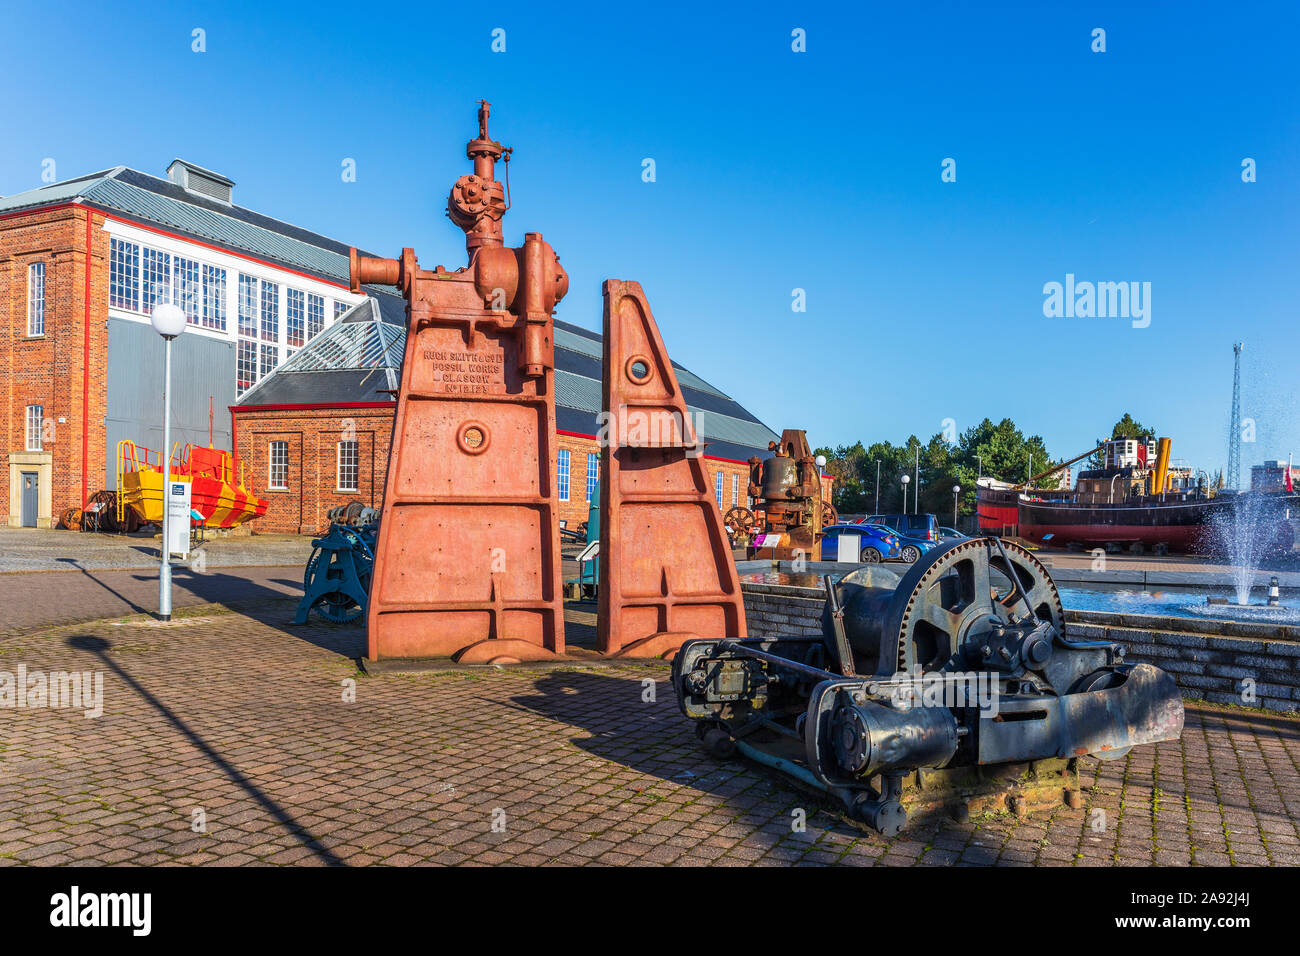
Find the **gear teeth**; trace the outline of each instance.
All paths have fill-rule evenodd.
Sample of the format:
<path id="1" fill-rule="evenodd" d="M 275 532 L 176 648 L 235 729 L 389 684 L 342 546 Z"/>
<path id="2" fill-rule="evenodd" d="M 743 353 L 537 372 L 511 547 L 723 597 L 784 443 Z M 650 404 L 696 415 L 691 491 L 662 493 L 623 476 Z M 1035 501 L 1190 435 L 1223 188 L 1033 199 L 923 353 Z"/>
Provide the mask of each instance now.
<path id="1" fill-rule="evenodd" d="M 918 598 L 935 579 L 947 573 L 956 562 L 977 547 L 987 552 L 992 552 L 988 538 L 975 538 L 943 551 L 925 571 L 906 598 L 906 607 L 901 617 L 900 631 L 897 637 L 896 671 L 908 674 L 915 663 L 910 628 Z M 1003 547 L 1010 561 L 1028 566 L 1036 580 L 1031 590 L 1041 582 L 1047 582 L 1051 591 L 1051 612 L 1056 629 L 1064 634 L 1064 614 L 1058 590 L 1045 566 L 1030 552 L 1018 545 L 1003 541 Z"/>

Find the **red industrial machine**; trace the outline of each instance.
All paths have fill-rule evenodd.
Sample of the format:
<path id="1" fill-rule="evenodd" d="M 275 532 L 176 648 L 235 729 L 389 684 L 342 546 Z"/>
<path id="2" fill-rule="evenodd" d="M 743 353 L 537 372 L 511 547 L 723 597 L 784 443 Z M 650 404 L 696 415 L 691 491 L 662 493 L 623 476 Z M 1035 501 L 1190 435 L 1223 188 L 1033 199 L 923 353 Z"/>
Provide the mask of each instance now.
<path id="1" fill-rule="evenodd" d="M 509 162 L 511 151 L 488 136 L 489 104 L 480 100 L 478 136 L 466 145 L 474 169 L 452 185 L 446 213 L 465 232 L 468 264 L 456 270 L 419 268 L 414 251 L 407 247 L 396 260 L 350 256 L 351 290 L 369 283 L 398 286 L 408 302 L 408 329 L 368 612 L 368 658 L 449 656 L 466 663 L 551 659 L 564 651 L 557 508 L 553 309 L 567 291 L 568 277 L 540 233 L 528 233 L 521 248 L 504 247 L 501 219 L 509 206 L 508 193 L 495 178 L 495 161 Z"/>
<path id="2" fill-rule="evenodd" d="M 737 505 L 726 512 L 725 525 L 737 539 L 747 541 L 749 558 L 761 558 L 818 560 L 818 544 L 823 528 L 837 523 L 838 517 L 833 505 L 823 500 L 821 470 L 811 450 L 804 429 L 785 429 L 779 442 L 770 443 L 769 448 L 775 454 L 769 459 L 751 458 L 748 494 L 755 501 L 753 510 Z"/>
<path id="3" fill-rule="evenodd" d="M 604 283 L 603 402 L 606 411 L 601 466 L 601 551 L 599 587 L 598 650 L 624 657 L 669 657 L 692 636 L 746 637 L 743 597 L 729 542 L 702 462 L 703 445 L 692 427 L 688 407 L 643 291 L 637 282 L 610 280 Z"/>

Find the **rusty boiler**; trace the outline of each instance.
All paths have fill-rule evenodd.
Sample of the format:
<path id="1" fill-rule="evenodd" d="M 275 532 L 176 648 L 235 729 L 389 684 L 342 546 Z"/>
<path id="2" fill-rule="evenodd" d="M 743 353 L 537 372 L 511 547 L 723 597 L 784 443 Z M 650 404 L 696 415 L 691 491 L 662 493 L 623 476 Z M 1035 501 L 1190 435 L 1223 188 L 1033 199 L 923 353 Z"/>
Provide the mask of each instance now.
<path id="1" fill-rule="evenodd" d="M 821 472 L 803 430 L 789 429 L 783 431 L 781 441 L 768 444 L 773 456 L 765 460 L 755 457 L 748 461 L 750 470 L 748 494 L 754 501 L 752 509 L 741 506 L 734 507 L 727 512 L 725 523 L 733 538 L 746 541 L 749 558 L 799 559 L 815 560 L 822 529 L 838 521 L 834 506 L 823 500 Z"/>

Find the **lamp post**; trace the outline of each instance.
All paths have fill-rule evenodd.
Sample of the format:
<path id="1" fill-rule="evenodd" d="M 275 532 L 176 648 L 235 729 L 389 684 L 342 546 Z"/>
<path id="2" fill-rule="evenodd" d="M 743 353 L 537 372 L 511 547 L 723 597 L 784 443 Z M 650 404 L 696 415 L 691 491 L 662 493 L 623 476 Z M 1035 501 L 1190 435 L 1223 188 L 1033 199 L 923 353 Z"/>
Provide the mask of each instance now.
<path id="1" fill-rule="evenodd" d="M 903 506 L 902 510 L 905 515 L 906 512 L 906 502 L 908 485 L 911 480 L 910 476 L 904 473 L 901 477 L 903 496 Z"/>
<path id="2" fill-rule="evenodd" d="M 952 491 L 953 491 L 954 503 L 954 521 L 953 528 L 957 529 L 958 513 L 958 496 L 961 489 L 959 485 L 954 484 Z"/>
<path id="3" fill-rule="evenodd" d="M 913 491 L 914 503 L 914 514 L 919 513 L 919 443 L 916 449 L 915 465 L 916 481 Z"/>
<path id="4" fill-rule="evenodd" d="M 822 516 L 825 512 L 823 494 L 822 475 L 827 462 L 826 456 L 821 455 L 817 455 L 814 460 L 817 471 L 818 482 L 817 486 L 819 501 L 819 515 L 814 526 L 817 527 L 821 526 Z"/>
<path id="5" fill-rule="evenodd" d="M 875 487 L 875 514 L 880 514 L 880 475 L 881 463 L 879 459 L 877 461 L 877 471 Z"/>
<path id="6" fill-rule="evenodd" d="M 160 453 L 160 465 L 164 475 L 163 496 L 162 540 L 159 586 L 159 620 L 169 621 L 171 617 L 171 583 L 169 503 L 170 485 L 170 383 L 171 348 L 172 340 L 183 332 L 186 326 L 185 313 L 172 302 L 163 302 L 154 307 L 150 319 L 152 326 L 164 339 L 163 436 L 163 447 Z"/>

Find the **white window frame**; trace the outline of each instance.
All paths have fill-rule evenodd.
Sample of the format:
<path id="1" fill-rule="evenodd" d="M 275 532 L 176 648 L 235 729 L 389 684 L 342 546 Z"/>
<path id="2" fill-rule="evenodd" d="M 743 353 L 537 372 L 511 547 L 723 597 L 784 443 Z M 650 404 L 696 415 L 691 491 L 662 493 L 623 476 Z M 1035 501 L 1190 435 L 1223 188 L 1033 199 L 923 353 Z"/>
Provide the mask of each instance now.
<path id="1" fill-rule="evenodd" d="M 284 298 L 285 309 L 283 318 L 285 327 L 285 340 L 288 348 L 295 350 L 304 346 L 308 339 L 306 323 L 306 293 L 299 289 L 286 287 L 284 291 Z M 292 330 L 296 318 L 297 340 L 295 341 Z"/>
<path id="2" fill-rule="evenodd" d="M 355 439 L 338 441 L 336 448 L 336 490 L 342 492 L 359 492 L 359 442 Z M 344 484 L 344 446 L 350 446 L 351 454 L 351 460 L 348 464 L 352 472 L 351 484 Z"/>
<path id="3" fill-rule="evenodd" d="M 272 440 L 268 445 L 268 490 L 283 491 L 289 491 L 289 442 L 282 440 Z M 277 484 L 276 469 L 276 446 L 283 446 L 284 453 L 283 460 L 283 484 Z"/>
<path id="4" fill-rule="evenodd" d="M 738 506 L 739 502 L 739 474 L 732 474 L 732 506 Z"/>
<path id="5" fill-rule="evenodd" d="M 570 501 L 570 453 L 568 449 L 559 449 L 557 453 L 557 490 L 558 500 L 565 502 Z"/>
<path id="6" fill-rule="evenodd" d="M 586 500 L 590 502 L 597 483 L 599 479 L 599 453 L 588 453 L 586 459 L 587 463 L 586 486 Z"/>
<path id="7" fill-rule="evenodd" d="M 716 473 L 716 499 L 719 509 L 723 507 L 724 483 L 724 476 L 723 472 L 720 468 Z"/>
<path id="8" fill-rule="evenodd" d="M 27 323 L 27 336 L 32 338 L 43 337 L 45 333 L 46 273 L 46 265 L 44 261 L 29 263 L 28 270 Z"/>
<path id="9" fill-rule="evenodd" d="M 305 296 L 304 320 L 305 324 L 304 339 L 309 342 L 323 331 L 327 327 L 326 312 L 326 299 L 322 294 L 308 291 Z"/>
<path id="10" fill-rule="evenodd" d="M 111 240 L 124 245 L 121 260 L 126 269 L 122 303 L 114 301 L 111 284 L 106 296 L 110 317 L 148 324 L 149 316 L 142 296 L 144 247 L 169 255 L 173 264 L 179 258 L 199 263 L 198 304 L 186 334 L 197 334 L 235 343 L 242 337 L 275 346 L 277 368 L 293 353 L 287 344 L 285 289 L 290 286 L 304 291 L 309 296 L 303 330 L 308 331 L 317 299 L 325 305 L 322 330 L 339 319 L 328 307 L 329 302 L 339 302 L 347 309 L 366 300 L 365 294 L 353 294 L 337 284 L 200 244 L 180 237 L 161 234 L 131 223 L 110 219 L 102 227 Z M 241 336 L 238 319 L 240 303 L 240 273 L 255 281 L 257 327 L 254 336 Z M 261 335 L 261 291 L 263 283 L 273 283 L 277 327 L 273 338 Z M 225 271 L 224 285 L 203 267 Z M 172 282 L 172 295 L 180 298 L 176 282 Z M 259 379 L 261 365 L 259 347 Z"/>
<path id="11" fill-rule="evenodd" d="M 258 341 L 241 336 L 236 343 L 236 385 L 237 397 L 241 396 L 256 384 L 260 377 L 259 372 L 260 351 Z M 251 377 L 245 385 L 241 380 L 240 376 L 241 368 L 241 363 L 246 365 L 242 352 L 246 349 L 252 351 Z"/>
<path id="12" fill-rule="evenodd" d="M 140 244 L 137 240 L 122 236 L 110 235 L 109 295 L 108 299 L 110 308 L 130 313 L 141 313 L 141 258 Z M 131 295 L 130 302 L 120 303 L 114 300 L 115 288 L 112 282 L 113 265 L 120 262 L 129 282 L 121 284 L 121 290 Z"/>
<path id="13" fill-rule="evenodd" d="M 44 410 L 43 405 L 27 405 L 26 410 L 26 424 L 25 447 L 28 452 L 39 452 L 44 450 L 42 443 L 44 419 Z"/>

